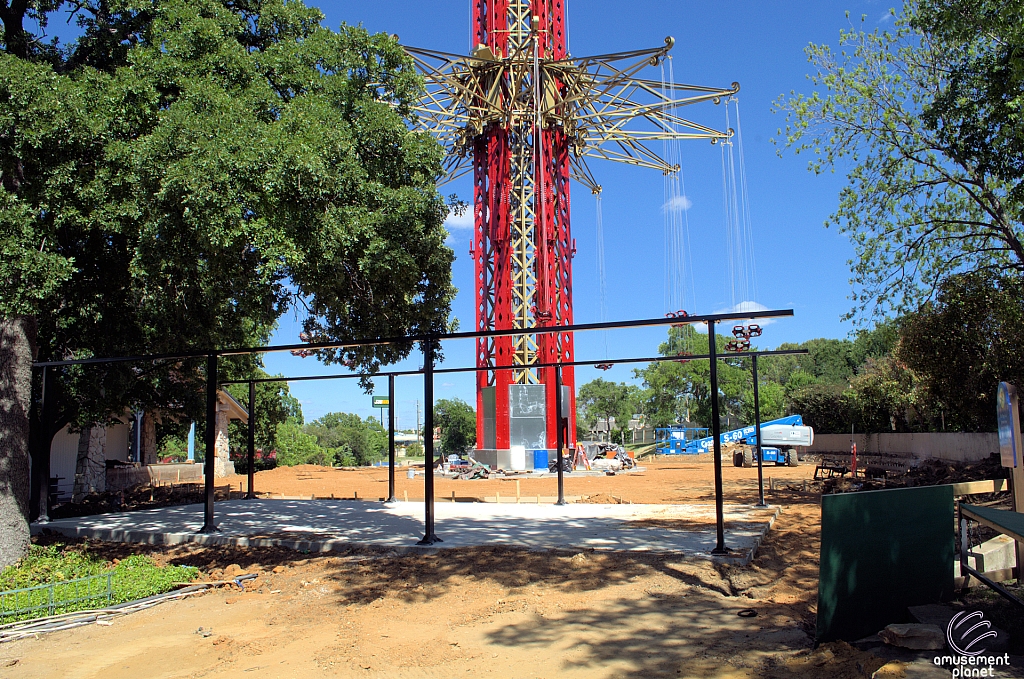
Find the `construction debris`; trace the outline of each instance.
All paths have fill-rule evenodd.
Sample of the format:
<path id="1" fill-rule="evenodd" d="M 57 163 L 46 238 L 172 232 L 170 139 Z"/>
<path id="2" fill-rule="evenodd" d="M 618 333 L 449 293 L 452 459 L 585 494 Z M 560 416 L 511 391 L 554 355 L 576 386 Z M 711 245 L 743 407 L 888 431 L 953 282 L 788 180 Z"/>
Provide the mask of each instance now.
<path id="1" fill-rule="evenodd" d="M 945 647 L 945 634 L 941 628 L 932 624 L 910 623 L 891 624 L 879 632 L 878 636 L 887 644 L 898 647 L 916 650 L 938 650 Z"/>

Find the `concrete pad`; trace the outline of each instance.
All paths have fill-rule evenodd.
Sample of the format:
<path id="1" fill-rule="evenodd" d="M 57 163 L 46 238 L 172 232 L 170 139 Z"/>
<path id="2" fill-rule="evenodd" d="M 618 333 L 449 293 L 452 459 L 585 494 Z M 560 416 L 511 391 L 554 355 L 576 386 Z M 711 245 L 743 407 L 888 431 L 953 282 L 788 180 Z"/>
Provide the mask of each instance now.
<path id="1" fill-rule="evenodd" d="M 415 544 L 423 535 L 423 503 L 380 503 L 337 500 L 262 500 L 228 500 L 215 504 L 217 534 L 196 534 L 203 523 L 203 505 L 199 504 L 63 519 L 31 526 L 35 534 L 44 529 L 71 536 L 109 541 L 160 544 L 197 543 L 210 545 L 277 546 L 312 552 L 367 546 L 406 551 L 421 551 Z M 429 549 L 505 545 L 541 550 L 555 549 L 659 552 L 694 558 L 713 558 L 710 553 L 716 543 L 714 505 L 616 505 L 594 504 L 544 505 L 437 502 L 435 506 L 435 532 L 444 542 Z M 778 509 L 732 505 L 725 507 L 725 543 L 733 552 L 725 558 L 731 563 L 747 564 L 778 514 Z"/>

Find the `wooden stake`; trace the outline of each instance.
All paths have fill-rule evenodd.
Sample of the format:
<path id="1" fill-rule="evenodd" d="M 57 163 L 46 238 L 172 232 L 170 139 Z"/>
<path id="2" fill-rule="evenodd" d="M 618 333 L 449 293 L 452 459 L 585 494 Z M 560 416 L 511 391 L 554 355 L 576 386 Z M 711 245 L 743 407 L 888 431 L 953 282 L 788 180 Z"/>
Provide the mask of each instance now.
<path id="1" fill-rule="evenodd" d="M 406 489 L 404 492 L 403 490 L 404 497 L 404 501 L 407 502 L 409 501 L 408 496 L 408 492 Z"/>
<path id="2" fill-rule="evenodd" d="M 516 487 L 516 501 L 518 505 L 520 502 L 521 497 L 520 492 L 520 482 L 518 479 L 515 481 Z"/>
<path id="3" fill-rule="evenodd" d="M 455 503 L 454 502 L 456 501 L 456 497 L 454 489 L 451 493 L 451 502 Z"/>
<path id="4" fill-rule="evenodd" d="M 500 492 L 496 491 L 496 503 L 500 503 Z"/>
<path id="5" fill-rule="evenodd" d="M 354 500 L 358 500 L 358 492 L 356 491 L 354 491 Z"/>

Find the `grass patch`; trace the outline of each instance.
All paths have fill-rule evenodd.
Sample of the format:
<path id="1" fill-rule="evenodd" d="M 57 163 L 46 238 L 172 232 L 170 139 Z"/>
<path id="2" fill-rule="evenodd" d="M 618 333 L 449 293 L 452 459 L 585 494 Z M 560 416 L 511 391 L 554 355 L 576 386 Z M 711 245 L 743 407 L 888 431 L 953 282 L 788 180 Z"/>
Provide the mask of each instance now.
<path id="1" fill-rule="evenodd" d="M 103 607 L 107 605 L 131 601 L 172 590 L 175 582 L 189 582 L 197 577 L 199 570 L 191 566 L 159 566 L 150 557 L 143 555 L 132 555 L 115 563 L 106 561 L 90 552 L 87 546 L 56 543 L 44 546 L 31 545 L 28 554 L 19 562 L 0 571 L 0 624 L 45 616 L 51 611 L 48 607 L 26 612 L 12 613 L 17 610 L 48 604 L 52 595 L 55 612 L 60 613 Z M 99 578 L 83 583 L 68 583 L 73 580 L 111 574 L 110 599 L 108 603 L 106 578 Z M 12 595 L 8 591 L 50 584 L 55 586 Z M 71 601 L 87 596 L 91 597 L 81 601 Z"/>

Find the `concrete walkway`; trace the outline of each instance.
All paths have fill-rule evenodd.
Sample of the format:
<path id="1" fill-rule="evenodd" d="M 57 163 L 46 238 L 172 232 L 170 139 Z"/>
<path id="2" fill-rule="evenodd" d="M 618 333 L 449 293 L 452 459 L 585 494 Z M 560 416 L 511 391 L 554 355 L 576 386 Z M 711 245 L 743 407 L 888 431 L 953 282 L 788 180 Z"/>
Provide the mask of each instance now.
<path id="1" fill-rule="evenodd" d="M 423 503 L 399 503 L 388 505 L 370 501 L 312 500 L 225 500 L 215 505 L 218 534 L 196 534 L 203 522 L 203 505 L 199 504 L 58 520 L 32 527 L 34 534 L 44 529 L 67 535 L 109 541 L 167 544 L 193 543 L 247 546 L 277 546 L 316 552 L 362 545 L 408 551 L 422 550 L 414 544 L 423 536 Z M 665 552 L 706 559 L 716 544 L 714 505 L 633 505 L 571 504 L 563 506 L 527 504 L 456 503 L 438 502 L 435 506 L 435 531 L 444 542 L 430 549 L 504 545 L 538 549 L 582 549 Z M 726 545 L 734 551 L 729 562 L 747 564 L 776 517 L 778 508 L 759 509 L 733 504 L 725 508 Z"/>

